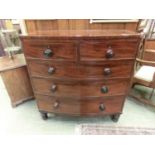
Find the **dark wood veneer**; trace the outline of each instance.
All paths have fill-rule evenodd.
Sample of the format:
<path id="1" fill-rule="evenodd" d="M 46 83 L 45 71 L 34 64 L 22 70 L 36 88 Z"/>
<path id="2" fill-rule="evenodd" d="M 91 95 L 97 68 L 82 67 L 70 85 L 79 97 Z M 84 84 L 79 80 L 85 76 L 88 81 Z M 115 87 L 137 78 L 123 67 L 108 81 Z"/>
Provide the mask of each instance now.
<path id="1" fill-rule="evenodd" d="M 140 39 L 139 34 L 128 31 L 106 31 L 90 30 L 84 31 L 80 30 L 76 31 L 70 30 L 72 31 L 64 31 L 38 32 L 34 34 L 30 34 L 29 36 L 22 36 L 21 38 L 30 76 L 37 102 L 39 110 L 42 114 L 43 119 L 47 119 L 47 113 L 50 112 L 59 114 L 80 115 L 98 116 L 107 115 L 112 115 L 112 118 L 118 118 L 122 111 L 125 98 L 129 89 L 130 81 L 133 71 L 133 67 Z"/>
<path id="2" fill-rule="evenodd" d="M 32 80 L 35 92 L 38 92 L 43 94 L 61 96 L 59 97 L 68 96 L 76 97 L 93 96 L 101 97 L 104 96 L 109 96 L 120 94 L 125 94 L 127 88 L 128 82 L 129 84 L 129 79 L 125 80 L 106 80 L 94 82 L 90 81 L 92 82 L 72 82 L 68 83 L 60 81 L 54 81 L 50 79 L 34 78 L 32 78 Z M 107 86 L 108 92 L 105 93 L 101 91 L 101 88 L 105 86 L 106 88 Z M 52 86 L 56 86 L 54 88 L 56 89 L 52 90 Z"/>
<path id="3" fill-rule="evenodd" d="M 77 49 L 76 44 L 72 43 L 47 43 L 43 41 L 42 42 L 41 41 L 39 45 L 38 42 L 35 44 L 30 43 L 32 42 L 26 42 L 25 45 L 25 55 L 30 57 L 39 58 L 54 59 L 58 59 L 58 60 L 60 59 L 75 60 L 76 56 L 76 53 Z M 50 50 L 54 53 L 51 56 L 47 57 L 44 55 L 44 53 L 46 49 L 52 49 Z"/>
<path id="4" fill-rule="evenodd" d="M 95 64 L 91 64 L 84 62 L 80 62 L 78 65 L 74 63 L 61 63 L 47 62 L 43 63 L 42 61 L 30 61 L 28 60 L 29 69 L 32 76 L 35 77 L 39 76 L 52 77 L 56 77 L 61 78 L 65 77 L 78 78 L 86 78 L 91 77 L 104 78 L 123 77 L 130 77 L 130 74 L 132 70 L 133 60 L 127 61 L 117 61 L 117 63 L 113 62 L 106 62 Z M 54 72 L 50 73 L 48 72 L 49 68 L 54 68 Z M 110 69 L 110 73 L 108 74 L 106 74 L 106 70 L 107 68 Z"/>
<path id="5" fill-rule="evenodd" d="M 36 95 L 38 104 L 38 108 L 44 111 L 56 113 L 68 114 L 73 115 L 101 115 L 110 114 L 121 113 L 121 108 L 123 103 L 124 97 L 125 96 L 119 96 L 111 98 L 103 98 L 87 100 L 80 100 L 64 99 L 47 96 L 41 95 Z M 101 103 L 105 105 L 105 110 L 103 111 L 101 111 L 99 107 Z M 59 105 L 59 106 L 55 108 L 54 105 L 56 101 Z"/>
<path id="6" fill-rule="evenodd" d="M 90 60 L 97 59 L 101 59 L 99 60 L 105 59 L 103 60 L 111 59 L 116 60 L 114 59 L 129 58 L 134 58 L 136 53 L 136 46 L 135 42 L 130 42 L 127 40 L 123 40 L 123 39 L 118 41 L 116 38 L 116 40 L 108 41 L 97 41 L 99 42 L 87 41 L 87 42 L 85 41 L 80 44 L 80 54 L 81 60 L 85 60 L 92 59 Z M 109 49 L 111 49 L 113 51 L 114 55 L 113 54 L 112 58 L 108 58 L 107 59 L 106 54 Z"/>

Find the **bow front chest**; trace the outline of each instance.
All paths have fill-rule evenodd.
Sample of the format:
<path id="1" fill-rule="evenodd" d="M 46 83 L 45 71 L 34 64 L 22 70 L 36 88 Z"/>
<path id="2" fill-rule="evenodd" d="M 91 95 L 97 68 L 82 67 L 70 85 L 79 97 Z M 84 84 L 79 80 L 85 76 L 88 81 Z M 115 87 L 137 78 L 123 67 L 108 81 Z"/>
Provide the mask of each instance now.
<path id="1" fill-rule="evenodd" d="M 110 115 L 113 121 L 117 121 L 123 109 L 123 105 L 130 86 L 130 82 L 133 72 L 134 63 L 140 39 L 140 37 L 138 33 L 128 31 L 92 30 L 61 30 L 57 31 L 44 32 L 40 32 L 26 36 L 21 36 L 24 52 L 26 59 L 33 89 L 37 102 L 38 109 L 41 113 L 43 120 L 48 118 L 48 113 L 72 115 L 73 116 L 97 116 Z"/>

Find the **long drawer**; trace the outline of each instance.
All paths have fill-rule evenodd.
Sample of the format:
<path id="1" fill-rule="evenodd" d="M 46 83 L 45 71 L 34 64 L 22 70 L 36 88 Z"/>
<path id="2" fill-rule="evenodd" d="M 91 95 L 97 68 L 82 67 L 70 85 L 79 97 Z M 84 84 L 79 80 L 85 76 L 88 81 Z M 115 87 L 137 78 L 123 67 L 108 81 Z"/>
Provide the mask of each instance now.
<path id="1" fill-rule="evenodd" d="M 78 115 L 103 115 L 110 114 L 121 113 L 124 99 L 124 96 L 113 97 L 109 98 L 105 98 L 86 100 L 73 100 L 61 98 L 56 98 L 48 96 L 40 95 L 36 95 L 37 103 L 39 110 L 42 111 L 57 113 L 65 114 Z"/>
<path id="2" fill-rule="evenodd" d="M 104 62 L 100 64 L 82 64 L 82 61 L 81 64 L 77 65 L 73 63 L 68 64 L 62 63 L 50 62 L 36 61 L 32 61 L 28 60 L 28 64 L 30 73 L 31 76 L 35 76 L 35 77 L 39 76 L 50 77 L 55 77 L 62 78 L 64 77 L 81 78 L 95 77 L 102 78 L 106 78 L 125 77 L 130 77 L 133 65 L 134 62 L 131 60 L 122 61 L 110 62 Z"/>
<path id="3" fill-rule="evenodd" d="M 72 60 L 76 61 L 77 49 L 77 48 L 76 44 L 71 42 L 66 43 L 60 42 L 53 42 L 50 40 L 33 40 L 29 41 L 25 41 L 24 48 L 25 55 L 28 57 L 39 58 L 43 59 L 56 60 Z"/>
<path id="4" fill-rule="evenodd" d="M 129 79 L 113 80 L 92 81 L 78 82 L 68 82 L 68 83 L 65 81 L 55 81 L 51 79 L 37 78 L 32 78 L 33 86 L 35 93 L 50 95 L 55 96 L 73 97 L 71 98 L 78 97 L 97 97 L 108 96 L 124 94 L 126 93 L 128 82 L 129 84 Z"/>
<path id="5" fill-rule="evenodd" d="M 137 43 L 136 45 L 135 41 L 123 40 L 119 39 L 121 40 L 116 39 L 118 40 L 114 40 L 106 41 L 108 40 L 98 41 L 85 41 L 81 42 L 80 47 L 80 56 L 81 60 L 102 60 L 113 59 L 111 60 L 120 59 L 126 59 L 135 58 L 135 56 L 137 48 Z"/>

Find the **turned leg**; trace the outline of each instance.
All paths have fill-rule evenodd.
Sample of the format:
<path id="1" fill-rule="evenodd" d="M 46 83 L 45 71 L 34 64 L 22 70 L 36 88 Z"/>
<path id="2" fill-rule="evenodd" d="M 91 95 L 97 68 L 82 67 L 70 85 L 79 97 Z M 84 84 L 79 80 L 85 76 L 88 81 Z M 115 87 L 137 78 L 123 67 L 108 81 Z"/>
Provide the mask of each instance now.
<path id="1" fill-rule="evenodd" d="M 114 114 L 116 115 L 112 115 L 111 118 L 113 122 L 118 122 L 120 115 L 121 114 Z"/>
<path id="2" fill-rule="evenodd" d="M 43 120 L 47 120 L 48 118 L 48 114 L 44 112 L 40 112 Z"/>

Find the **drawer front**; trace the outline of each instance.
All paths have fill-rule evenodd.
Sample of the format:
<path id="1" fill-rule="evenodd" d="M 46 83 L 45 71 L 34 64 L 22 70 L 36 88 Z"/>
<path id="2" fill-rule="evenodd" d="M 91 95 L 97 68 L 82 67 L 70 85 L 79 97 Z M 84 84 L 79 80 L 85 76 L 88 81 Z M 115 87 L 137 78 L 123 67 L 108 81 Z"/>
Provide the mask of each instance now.
<path id="1" fill-rule="evenodd" d="M 55 62 L 51 63 L 50 62 L 46 63 L 41 63 L 38 61 L 28 61 L 28 65 L 31 76 L 35 76 L 52 77 L 57 77 L 61 78 L 66 77 L 75 77 L 77 74 L 77 69 L 75 64 L 73 63 L 66 64 L 60 63 L 53 63 Z"/>
<path id="2" fill-rule="evenodd" d="M 101 115 L 110 114 L 121 113 L 123 104 L 124 98 L 123 96 L 107 98 L 94 99 L 90 100 L 74 100 L 58 98 L 50 97 L 48 96 L 38 95 L 36 96 L 37 102 L 37 104 L 40 111 L 44 111 L 49 112 L 66 114 L 79 115 Z"/>
<path id="3" fill-rule="evenodd" d="M 73 97 L 71 98 L 78 97 L 100 97 L 104 96 L 121 95 L 126 93 L 127 87 L 129 82 L 128 78 L 127 80 L 109 80 L 93 82 L 94 81 L 88 82 L 72 82 L 68 83 L 60 81 L 55 81 L 47 79 L 33 78 L 32 77 L 33 86 L 34 90 L 36 93 L 49 95 L 56 96 Z"/>
<path id="4" fill-rule="evenodd" d="M 38 40 L 32 41 L 34 40 L 28 40 L 30 41 L 25 41 L 24 46 L 24 52 L 27 57 L 39 58 L 46 59 L 64 60 L 76 60 L 76 55 L 77 49 L 76 44 L 72 43 L 52 43 L 47 40 L 41 40 L 43 41 Z"/>
<path id="5" fill-rule="evenodd" d="M 133 67 L 133 61 L 123 61 L 106 63 L 99 65 L 86 65 L 84 64 L 76 65 L 73 63 L 67 64 L 45 63 L 41 63 L 38 61 L 28 61 L 29 70 L 32 76 L 36 76 L 53 77 L 57 77 L 61 78 L 65 77 L 78 78 L 106 78 L 125 77 L 130 77 L 131 72 Z"/>
<path id="6" fill-rule="evenodd" d="M 80 56 L 81 60 L 106 60 L 113 59 L 111 60 L 118 59 L 127 59 L 131 58 L 131 59 L 135 58 L 137 47 L 137 42 L 128 41 L 122 40 L 112 40 L 114 41 L 109 40 L 111 41 L 106 41 L 92 42 L 94 41 L 82 42 L 80 45 Z"/>
<path id="7" fill-rule="evenodd" d="M 87 77 L 107 78 L 105 79 L 109 78 L 126 77 L 130 77 L 130 73 L 131 74 L 134 62 L 132 61 L 118 61 L 116 62 L 104 62 L 103 64 L 97 65 L 98 64 L 89 65 L 83 64 L 79 65 L 78 70 L 78 76 L 82 78 Z"/>

